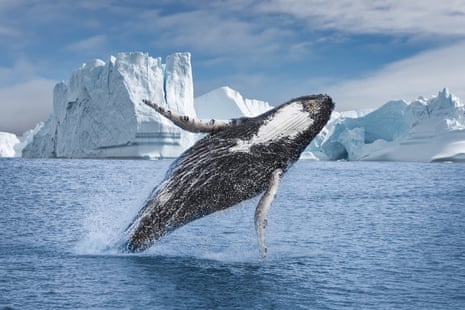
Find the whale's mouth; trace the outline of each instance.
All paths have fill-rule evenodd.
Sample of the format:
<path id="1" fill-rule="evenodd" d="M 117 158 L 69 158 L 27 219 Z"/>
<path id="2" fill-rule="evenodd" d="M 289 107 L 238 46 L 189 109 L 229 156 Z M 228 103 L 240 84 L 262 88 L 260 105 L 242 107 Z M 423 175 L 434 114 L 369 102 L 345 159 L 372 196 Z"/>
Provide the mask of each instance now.
<path id="1" fill-rule="evenodd" d="M 332 98 L 326 95 L 325 98 L 326 96 L 326 104 L 328 104 L 329 105 L 331 110 L 333 111 L 335 108 L 335 103 L 332 99 Z"/>
<path id="2" fill-rule="evenodd" d="M 321 103 L 324 105 L 329 106 L 330 109 L 333 110 L 335 109 L 335 104 L 331 97 L 327 95 L 321 95 Z"/>

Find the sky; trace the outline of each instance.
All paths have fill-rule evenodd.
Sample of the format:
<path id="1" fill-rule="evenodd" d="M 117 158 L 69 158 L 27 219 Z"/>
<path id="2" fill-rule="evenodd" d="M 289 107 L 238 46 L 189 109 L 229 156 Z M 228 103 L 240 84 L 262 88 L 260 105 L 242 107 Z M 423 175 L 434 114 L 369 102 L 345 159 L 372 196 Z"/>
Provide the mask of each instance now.
<path id="1" fill-rule="evenodd" d="M 57 82 L 68 80 L 72 72 L 88 61 L 97 58 L 105 60 L 119 52 L 142 51 L 153 57 L 165 57 L 176 52 L 191 52 L 195 97 L 222 86 L 228 86 L 239 91 L 244 97 L 264 100 L 276 105 L 295 97 L 317 93 L 327 93 L 333 97 L 338 111 L 377 108 L 389 100 L 404 99 L 409 101 L 421 96 L 430 97 L 446 87 L 455 95 L 465 100 L 465 0 L 299 0 L 213 0 L 207 1 L 125 0 L 0 0 L 0 130 L 19 134 L 34 127 L 39 121 L 45 121 L 52 111 L 52 90 Z"/>

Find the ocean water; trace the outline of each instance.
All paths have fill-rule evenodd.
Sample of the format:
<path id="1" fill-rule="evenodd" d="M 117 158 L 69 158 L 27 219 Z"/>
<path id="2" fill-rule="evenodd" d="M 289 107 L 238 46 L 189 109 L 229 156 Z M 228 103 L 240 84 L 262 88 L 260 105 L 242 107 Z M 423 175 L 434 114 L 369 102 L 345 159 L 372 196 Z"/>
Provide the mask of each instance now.
<path id="1" fill-rule="evenodd" d="M 150 191 L 162 179 L 170 161 L 0 159 L 0 309 L 309 309 L 461 309 L 465 308 L 465 164 L 439 164 L 356 162 L 321 162 L 299 161 L 284 177 L 269 214 L 266 240 L 269 255 L 265 263 L 259 260 L 253 220 L 254 209 L 258 199 L 245 202 L 228 210 L 205 217 L 168 235 L 145 253 L 136 255 L 119 253 L 114 246 Z"/>

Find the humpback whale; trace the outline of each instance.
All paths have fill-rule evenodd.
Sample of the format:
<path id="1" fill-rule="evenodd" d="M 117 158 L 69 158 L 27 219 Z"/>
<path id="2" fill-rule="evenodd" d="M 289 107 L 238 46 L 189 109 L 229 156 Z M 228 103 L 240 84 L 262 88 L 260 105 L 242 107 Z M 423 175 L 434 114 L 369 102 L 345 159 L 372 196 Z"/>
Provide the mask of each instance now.
<path id="1" fill-rule="evenodd" d="M 228 208 L 263 193 L 255 212 L 255 223 L 260 257 L 264 259 L 266 255 L 265 236 L 266 216 L 277 190 L 281 177 L 298 158 L 305 148 L 327 123 L 334 108 L 334 104 L 331 96 L 320 94 L 295 98 L 256 117 L 247 117 L 222 121 L 216 120 L 200 120 L 171 111 L 148 100 L 144 100 L 145 104 L 151 107 L 181 128 L 191 132 L 207 134 L 185 151 L 171 164 L 163 181 L 154 189 L 133 221 L 126 230 L 127 239 L 123 247 L 124 252 L 141 252 L 148 248 L 158 239 L 181 226 L 214 212 Z"/>

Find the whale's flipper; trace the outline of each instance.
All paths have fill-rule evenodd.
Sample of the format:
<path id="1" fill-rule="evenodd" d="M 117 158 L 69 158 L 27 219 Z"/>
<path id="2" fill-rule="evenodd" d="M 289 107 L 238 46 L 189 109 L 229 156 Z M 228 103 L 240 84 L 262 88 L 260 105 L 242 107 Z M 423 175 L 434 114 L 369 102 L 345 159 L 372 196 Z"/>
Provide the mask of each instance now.
<path id="1" fill-rule="evenodd" d="M 255 213 L 255 226 L 256 230 L 259 249 L 261 259 L 263 260 L 266 258 L 267 250 L 265 243 L 265 230 L 267 222 L 266 217 L 273 200 L 276 194 L 281 176 L 283 172 L 281 169 L 274 170 L 270 179 L 268 187 L 263 195 L 260 200 L 256 208 Z"/>
<path id="2" fill-rule="evenodd" d="M 172 121 L 174 124 L 183 129 L 195 133 L 209 133 L 213 132 L 218 131 L 224 128 L 231 127 L 240 122 L 240 120 L 235 119 L 226 121 L 212 120 L 208 121 L 200 120 L 187 116 L 176 113 L 166 109 L 148 100 L 143 100 L 143 104 L 144 103 L 154 109 L 165 117 Z"/>

